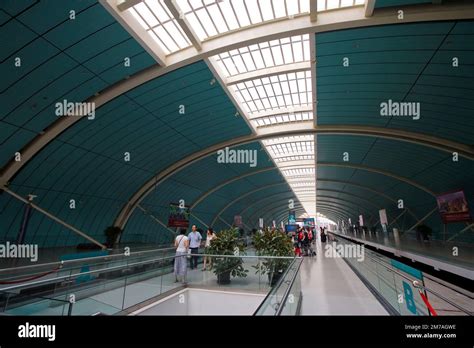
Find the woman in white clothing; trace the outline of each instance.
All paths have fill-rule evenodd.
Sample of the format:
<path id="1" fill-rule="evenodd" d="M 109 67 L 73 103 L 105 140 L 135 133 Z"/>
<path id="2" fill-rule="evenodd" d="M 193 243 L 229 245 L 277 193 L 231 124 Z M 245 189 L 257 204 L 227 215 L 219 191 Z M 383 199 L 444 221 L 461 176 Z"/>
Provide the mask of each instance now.
<path id="1" fill-rule="evenodd" d="M 189 245 L 189 241 L 186 235 L 186 230 L 181 228 L 180 234 L 176 238 L 174 244 L 176 248 L 176 253 L 174 263 L 174 271 L 176 279 L 175 281 L 178 282 L 180 281 L 179 277 L 183 278 L 182 279 L 183 283 L 186 283 L 187 265 L 187 257 Z"/>
<path id="2" fill-rule="evenodd" d="M 208 254 L 209 248 L 211 244 L 211 241 L 216 238 L 216 236 L 212 228 L 208 228 L 207 233 L 207 237 L 205 243 L 205 249 L 206 247 L 205 253 Z M 209 269 L 212 269 L 212 258 L 209 256 L 205 256 L 204 258 L 204 262 L 202 271 L 205 271 L 206 269 L 206 265 L 208 262 L 209 266 Z"/>

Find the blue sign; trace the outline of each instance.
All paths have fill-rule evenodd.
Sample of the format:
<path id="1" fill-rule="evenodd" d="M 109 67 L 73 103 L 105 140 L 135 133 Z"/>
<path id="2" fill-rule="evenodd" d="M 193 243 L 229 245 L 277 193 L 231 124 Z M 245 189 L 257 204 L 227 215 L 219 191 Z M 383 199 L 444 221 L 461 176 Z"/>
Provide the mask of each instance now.
<path id="1" fill-rule="evenodd" d="M 423 281 L 423 276 L 422 272 L 412 267 L 398 261 L 391 259 L 391 265 L 408 274 L 422 281 Z"/>
<path id="2" fill-rule="evenodd" d="M 417 314 L 415 302 L 413 296 L 413 291 L 411 287 L 407 282 L 403 281 L 402 280 L 404 291 L 404 295 L 407 308 L 411 313 L 416 314 Z"/>

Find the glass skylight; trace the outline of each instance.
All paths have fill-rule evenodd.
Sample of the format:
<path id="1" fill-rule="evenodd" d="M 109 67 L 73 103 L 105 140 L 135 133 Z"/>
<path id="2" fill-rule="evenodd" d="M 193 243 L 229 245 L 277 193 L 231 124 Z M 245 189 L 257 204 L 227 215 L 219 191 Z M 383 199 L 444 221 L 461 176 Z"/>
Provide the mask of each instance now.
<path id="1" fill-rule="evenodd" d="M 308 106 L 312 104 L 312 100 L 311 71 L 301 71 L 265 77 L 244 82 L 231 86 L 239 98 L 245 110 L 250 113 L 264 111 L 281 108 L 290 108 L 296 106 Z"/>
<path id="2" fill-rule="evenodd" d="M 145 0 L 128 9 L 134 17 L 141 25 L 153 38 L 163 50 L 165 54 L 169 54 L 191 46 L 191 42 L 182 30 L 178 23 L 162 0 Z"/>
<path id="3" fill-rule="evenodd" d="M 314 155 L 314 146 L 313 142 L 307 141 L 309 142 L 298 142 L 286 143 L 271 145 L 267 145 L 266 147 L 274 159 L 284 158 L 295 155 Z"/>
<path id="4" fill-rule="evenodd" d="M 233 50 L 219 54 L 214 57 L 225 77 L 234 76 L 245 73 L 272 67 L 301 62 L 306 62 L 310 61 L 310 57 L 309 34 L 301 35 L 264 42 Z"/>
<path id="5" fill-rule="evenodd" d="M 179 8 L 194 30 L 201 41 L 217 35 L 241 28 L 280 18 L 289 17 L 305 13 L 309 13 L 309 0 L 202 0 L 176 0 Z"/>

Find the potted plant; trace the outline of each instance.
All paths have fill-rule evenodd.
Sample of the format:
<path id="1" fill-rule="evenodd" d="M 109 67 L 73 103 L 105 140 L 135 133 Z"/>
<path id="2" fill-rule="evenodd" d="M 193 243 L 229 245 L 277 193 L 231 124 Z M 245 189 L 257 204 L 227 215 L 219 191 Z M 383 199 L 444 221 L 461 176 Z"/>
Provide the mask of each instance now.
<path id="1" fill-rule="evenodd" d="M 258 256 L 281 256 L 283 257 L 294 256 L 293 244 L 288 235 L 281 231 L 268 229 L 260 233 L 255 234 L 253 238 L 253 242 Z M 254 267 L 258 271 L 255 273 L 268 274 L 269 282 L 272 287 L 279 280 L 290 263 L 290 259 L 274 259 L 264 258 L 260 265 Z"/>
<path id="2" fill-rule="evenodd" d="M 119 236 L 122 232 L 122 230 L 117 226 L 110 226 L 105 229 L 104 233 L 106 237 L 106 243 L 105 243 L 108 248 L 113 248 L 116 244 Z"/>
<path id="3" fill-rule="evenodd" d="M 212 255 L 226 255 L 235 256 L 244 255 L 244 248 L 243 244 L 239 239 L 239 233 L 237 229 L 233 228 L 221 231 L 217 234 L 217 238 L 214 239 L 210 245 L 208 253 Z M 218 284 L 229 284 L 232 277 L 246 277 L 248 270 L 244 269 L 243 264 L 243 259 L 238 257 L 213 257 L 213 271 L 217 276 Z"/>
<path id="4" fill-rule="evenodd" d="M 428 226 L 424 224 L 421 224 L 417 226 L 416 229 L 417 234 L 421 235 L 422 236 L 424 241 L 428 241 L 429 239 L 429 237 L 432 233 L 432 229 Z"/>

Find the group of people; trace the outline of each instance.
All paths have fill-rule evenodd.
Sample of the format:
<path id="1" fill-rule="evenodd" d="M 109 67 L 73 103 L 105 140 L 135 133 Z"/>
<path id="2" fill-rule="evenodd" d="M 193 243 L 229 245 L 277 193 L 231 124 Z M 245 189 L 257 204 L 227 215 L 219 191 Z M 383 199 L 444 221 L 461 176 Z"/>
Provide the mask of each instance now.
<path id="1" fill-rule="evenodd" d="M 292 240 L 296 257 L 297 256 L 312 256 L 316 255 L 315 240 L 316 242 L 316 232 L 313 228 L 309 227 L 299 227 L 297 231 L 292 233 Z M 324 243 L 328 240 L 329 236 L 324 227 L 320 227 L 320 234 L 321 242 Z"/>
<path id="2" fill-rule="evenodd" d="M 312 256 L 316 255 L 315 249 L 313 247 L 315 240 L 315 236 L 312 228 L 308 227 L 299 227 L 297 231 L 293 233 L 292 238 L 295 254 L 297 256 Z"/>
<path id="3" fill-rule="evenodd" d="M 186 284 L 187 268 L 187 259 L 190 255 L 190 266 L 191 270 L 198 268 L 199 249 L 203 243 L 201 232 L 194 224 L 192 230 L 187 236 L 186 233 L 186 229 L 181 229 L 179 234 L 174 241 L 174 245 L 176 249 L 176 254 L 174 260 L 174 266 L 175 282 L 181 281 Z M 212 228 L 208 228 L 206 238 L 204 242 L 206 249 L 210 247 L 212 240 L 217 237 Z M 211 270 L 212 268 L 212 261 L 209 256 L 205 256 L 202 271 L 206 271 L 208 265 Z"/>

